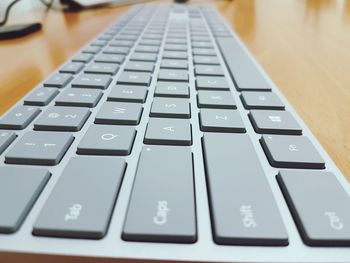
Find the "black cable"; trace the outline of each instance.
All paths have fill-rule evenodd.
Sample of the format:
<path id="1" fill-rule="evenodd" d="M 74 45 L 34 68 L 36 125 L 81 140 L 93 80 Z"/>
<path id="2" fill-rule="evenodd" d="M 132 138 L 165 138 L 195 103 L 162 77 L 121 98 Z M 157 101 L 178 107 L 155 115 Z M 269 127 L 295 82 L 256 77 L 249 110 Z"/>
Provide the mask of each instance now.
<path id="1" fill-rule="evenodd" d="M 6 8 L 4 18 L 0 23 L 0 27 L 1 26 L 5 25 L 8 19 L 10 11 L 13 6 L 21 0 L 15 0 Z"/>

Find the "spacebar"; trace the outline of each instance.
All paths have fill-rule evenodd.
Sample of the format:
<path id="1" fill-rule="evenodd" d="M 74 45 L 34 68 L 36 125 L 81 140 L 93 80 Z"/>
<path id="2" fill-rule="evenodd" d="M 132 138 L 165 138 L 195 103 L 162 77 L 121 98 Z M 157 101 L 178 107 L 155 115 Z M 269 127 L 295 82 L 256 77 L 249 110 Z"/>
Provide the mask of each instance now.
<path id="1" fill-rule="evenodd" d="M 247 53 L 242 47 L 237 40 L 233 38 L 221 37 L 217 37 L 216 39 L 229 71 L 237 89 L 240 90 L 256 90 L 260 91 L 264 90 L 268 91 L 272 89 L 270 85 L 261 73 Z"/>
<path id="2" fill-rule="evenodd" d="M 203 140 L 205 163 L 209 192 L 210 204 L 213 226 L 215 242 L 221 244 L 252 245 L 275 245 L 280 246 L 288 244 L 288 237 L 283 223 L 263 170 L 259 162 L 257 155 L 248 135 L 238 134 L 205 133 Z"/>

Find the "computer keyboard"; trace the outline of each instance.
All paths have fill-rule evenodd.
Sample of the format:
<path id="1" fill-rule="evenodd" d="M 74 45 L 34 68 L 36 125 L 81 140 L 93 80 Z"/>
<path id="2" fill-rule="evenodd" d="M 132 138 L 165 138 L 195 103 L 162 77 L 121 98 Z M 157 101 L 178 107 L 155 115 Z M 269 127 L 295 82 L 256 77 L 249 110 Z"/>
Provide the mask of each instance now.
<path id="1" fill-rule="evenodd" d="M 95 38 L 0 118 L 0 262 L 119 262 L 143 260 L 148 261 L 255 262 L 350 262 L 350 187 L 346 180 L 297 114 L 256 62 L 235 34 L 212 7 L 163 4 L 149 4 L 134 6 L 116 22 Z"/>

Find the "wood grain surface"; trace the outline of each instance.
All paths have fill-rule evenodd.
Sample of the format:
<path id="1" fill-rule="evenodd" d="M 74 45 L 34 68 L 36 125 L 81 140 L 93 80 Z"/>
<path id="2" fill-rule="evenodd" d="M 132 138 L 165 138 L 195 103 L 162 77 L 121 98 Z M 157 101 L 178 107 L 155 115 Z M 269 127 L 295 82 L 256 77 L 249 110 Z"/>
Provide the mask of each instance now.
<path id="1" fill-rule="evenodd" d="M 195 3 L 202 2 L 216 5 L 220 11 L 300 115 L 350 182 L 350 10 L 350 1 L 342 0 L 263 0 L 235 0 L 233 1 L 191 1 Z M 44 26 L 42 31 L 16 40 L 0 41 L 0 115 L 2 114 L 86 43 L 130 7 L 109 8 L 89 10 L 81 12 L 62 12 L 55 10 L 47 10 L 37 1 L 21 1 L 11 13 L 9 23 L 41 21 Z M 9 2 L 5 0 L 0 2 L 0 11 Z"/>

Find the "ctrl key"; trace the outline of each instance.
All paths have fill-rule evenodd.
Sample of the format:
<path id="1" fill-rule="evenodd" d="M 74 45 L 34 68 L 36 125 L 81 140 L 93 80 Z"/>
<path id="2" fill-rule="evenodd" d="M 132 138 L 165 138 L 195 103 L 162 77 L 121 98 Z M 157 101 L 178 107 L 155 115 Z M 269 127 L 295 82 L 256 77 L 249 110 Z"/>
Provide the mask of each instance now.
<path id="1" fill-rule="evenodd" d="M 277 179 L 281 187 L 286 200 L 303 239 L 306 244 L 312 246 L 350 246 L 350 197 L 345 191 L 335 176 L 335 175 L 329 172 L 317 171 L 287 170 L 289 171 L 282 171 L 277 175 Z"/>

